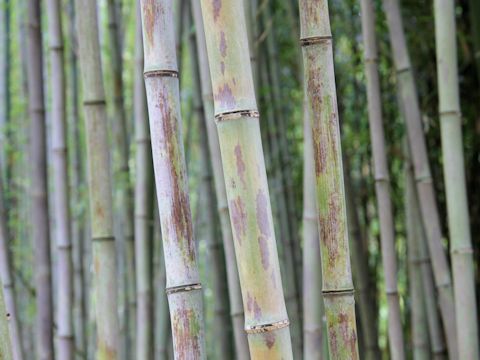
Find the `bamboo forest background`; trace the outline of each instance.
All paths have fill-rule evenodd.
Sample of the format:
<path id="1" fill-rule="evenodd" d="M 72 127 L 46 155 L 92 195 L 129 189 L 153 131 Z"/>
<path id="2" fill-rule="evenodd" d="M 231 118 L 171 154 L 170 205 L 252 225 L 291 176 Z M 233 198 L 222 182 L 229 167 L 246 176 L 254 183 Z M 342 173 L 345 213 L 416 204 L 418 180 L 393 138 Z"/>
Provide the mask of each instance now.
<path id="1" fill-rule="evenodd" d="M 381 226 L 375 189 L 375 173 L 367 101 L 367 77 L 360 0 L 330 0 L 329 4 L 349 227 L 350 253 L 355 291 L 359 351 L 361 358 L 394 358 L 396 338 L 388 335 L 394 320 L 402 335 L 406 359 L 447 358 L 446 326 L 437 303 L 426 247 L 414 245 L 413 236 L 426 241 L 422 230 L 418 231 L 420 211 L 412 202 L 411 161 L 406 145 L 407 132 L 401 105 L 402 91 L 397 87 L 401 72 L 394 60 L 385 9 L 397 0 L 371 1 L 376 16 L 374 25 L 378 54 L 377 59 L 392 210 L 397 279 L 399 318 L 390 317 L 387 296 L 396 291 L 386 285 L 380 237 Z M 119 359 L 174 359 L 165 285 L 166 280 L 160 226 L 160 217 L 153 186 L 153 170 L 148 129 L 137 126 L 138 117 L 147 117 L 143 78 L 143 52 L 136 0 L 98 0 L 97 4 L 100 48 L 104 80 L 110 161 L 106 171 L 112 184 L 115 249 L 117 263 L 116 292 L 108 295 L 117 302 L 120 333 Z M 289 317 L 294 359 L 327 358 L 327 329 L 325 323 L 312 348 L 307 339 L 318 331 L 313 320 L 323 308 L 317 226 L 313 226 L 313 244 L 307 237 L 312 234 L 311 217 L 314 187 L 304 186 L 304 163 L 313 166 L 313 155 L 305 151 L 304 130 L 304 76 L 298 3 L 293 0 L 259 0 L 246 2 L 247 26 L 263 147 L 285 300 Z M 43 62 L 40 68 L 45 106 L 50 239 L 42 245 L 50 246 L 52 276 L 53 328 L 57 358 L 70 359 L 60 351 L 62 337 L 74 336 L 74 359 L 95 359 L 98 332 L 95 313 L 94 269 L 87 175 L 87 138 L 82 105 L 84 100 L 95 101 L 93 92 L 82 85 L 79 50 L 93 35 L 79 32 L 74 23 L 79 11 L 88 1 L 61 0 L 63 40 L 56 44 L 45 2 L 40 2 Z M 236 323 L 243 327 L 243 311 L 236 273 L 226 257 L 233 257 L 232 248 L 223 247 L 222 234 L 230 225 L 220 213 L 226 200 L 218 198 L 208 143 L 206 120 L 213 123 L 212 96 L 203 86 L 201 73 L 204 35 L 198 38 L 199 7 L 196 1 L 182 0 L 173 1 L 184 151 L 194 235 L 203 299 L 207 359 L 249 359 L 244 333 L 235 333 Z M 14 359 L 54 359 L 39 350 L 38 340 L 39 289 L 36 277 L 39 267 L 38 225 L 31 220 L 32 193 L 38 190 L 38 177 L 32 174 L 36 157 L 29 149 L 43 133 L 32 131 L 28 104 L 33 98 L 28 72 L 32 70 L 28 39 L 33 34 L 32 0 L 1 0 L 0 23 L 0 177 L 6 229 L 7 247 L 0 245 L 1 262 L 8 253 L 22 348 Z M 434 9 L 432 1 L 401 0 L 401 13 L 421 110 L 421 117 L 441 225 L 442 244 L 451 265 L 446 189 L 440 123 Z M 477 295 L 480 288 L 480 274 L 477 266 L 480 253 L 480 4 L 477 0 L 455 1 L 456 30 L 461 115 L 469 220 L 473 250 Z M 54 197 L 60 186 L 54 176 L 54 160 L 59 149 L 52 132 L 54 117 L 52 75 L 59 71 L 51 52 L 63 43 L 65 60 L 68 186 L 73 264 L 73 331 L 63 328 L 57 295 L 63 285 L 62 249 L 71 245 L 57 243 L 54 237 L 60 222 Z M 140 303 L 152 285 L 153 303 L 144 308 Z M 151 279 L 134 274 L 144 266 L 152 269 Z M 141 218 L 146 217 L 147 236 L 141 233 Z M 139 324 L 151 334 L 148 338 L 137 329 Z M 212 24 L 205 23 L 208 43 Z M 146 236 L 148 241 L 140 245 L 136 238 Z M 474 317 L 477 310 L 467 309 Z"/>

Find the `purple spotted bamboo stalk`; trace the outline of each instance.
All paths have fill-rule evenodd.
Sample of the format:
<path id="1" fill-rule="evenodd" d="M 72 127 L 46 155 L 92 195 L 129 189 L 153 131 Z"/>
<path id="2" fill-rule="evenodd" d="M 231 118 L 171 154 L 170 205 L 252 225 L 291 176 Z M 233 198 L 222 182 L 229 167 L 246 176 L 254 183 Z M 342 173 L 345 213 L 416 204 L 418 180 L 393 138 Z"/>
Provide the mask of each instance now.
<path id="1" fill-rule="evenodd" d="M 252 359 L 292 359 L 292 350 L 289 326 L 281 280 L 263 152 L 251 65 L 249 57 L 248 39 L 242 0 L 222 0 L 213 2 L 201 0 L 213 93 L 214 105 L 229 209 L 245 313 L 245 325 Z"/>
<path id="2" fill-rule="evenodd" d="M 83 97 L 87 152 L 89 195 L 92 244 L 93 280 L 95 284 L 95 316 L 97 332 L 97 359 L 106 360 L 117 359 L 119 329 L 118 322 L 116 288 L 117 278 L 115 242 L 113 231 L 112 192 L 105 104 L 105 99 L 98 32 L 97 11 L 97 3 L 93 0 L 76 0 L 76 8 L 77 36 L 79 48 L 79 59 L 83 89 Z"/>
<path id="3" fill-rule="evenodd" d="M 350 263 L 345 196 L 337 104 L 333 60 L 333 55 L 328 5 L 326 0 L 300 0 L 301 42 L 303 51 L 305 84 L 308 109 L 308 115 L 311 121 L 314 152 L 317 199 L 317 206 L 320 230 L 320 248 L 322 265 L 323 291 L 327 324 L 330 359 L 359 359 L 352 276 Z"/>
<path id="4" fill-rule="evenodd" d="M 144 73 L 149 116 L 157 198 L 160 216 L 167 279 L 166 283 L 170 314 L 175 359 L 206 359 L 204 333 L 202 295 L 194 242 L 187 184 L 187 177 L 182 138 L 178 73 L 174 30 L 172 0 L 141 0 L 144 53 Z"/>

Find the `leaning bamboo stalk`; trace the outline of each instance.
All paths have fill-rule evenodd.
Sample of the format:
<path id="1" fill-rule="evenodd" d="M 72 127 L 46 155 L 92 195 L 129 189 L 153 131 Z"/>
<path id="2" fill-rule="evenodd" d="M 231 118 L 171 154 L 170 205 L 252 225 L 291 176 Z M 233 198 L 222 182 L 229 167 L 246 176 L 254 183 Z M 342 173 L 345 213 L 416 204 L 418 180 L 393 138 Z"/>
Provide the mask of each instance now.
<path id="1" fill-rule="evenodd" d="M 262 145 L 249 52 L 243 0 L 227 0 L 219 4 L 205 0 L 201 1 L 212 84 L 214 104 L 227 196 L 245 312 L 245 328 L 247 333 L 251 358 L 256 359 L 292 359 L 292 352 L 288 318 L 284 299 L 278 259 Z"/>
<path id="2" fill-rule="evenodd" d="M 153 353 L 153 334 L 154 326 L 153 305 L 152 256 L 153 244 L 153 204 L 152 200 L 153 190 L 153 175 L 151 145 L 148 124 L 145 87 L 143 76 L 143 56 L 141 11 L 139 2 L 137 2 L 136 33 L 135 52 L 136 58 L 134 80 L 134 109 L 136 140 L 136 174 L 135 197 L 135 243 L 136 289 L 137 296 L 136 305 L 137 316 L 136 321 L 136 360 L 151 360 Z"/>
<path id="3" fill-rule="evenodd" d="M 381 252 L 385 277 L 385 289 L 388 307 L 388 330 L 390 354 L 392 359 L 400 360 L 405 358 L 404 343 L 397 283 L 397 264 L 395 248 L 395 238 L 388 166 L 387 162 L 384 130 L 383 126 L 382 109 L 378 68 L 378 56 L 375 31 L 375 15 L 372 0 L 361 0 L 361 8 L 362 30 L 364 42 L 364 59 L 367 84 L 368 114 L 370 129 L 370 137 L 372 144 L 373 165 L 378 214 L 380 225 Z"/>
<path id="4" fill-rule="evenodd" d="M 84 106 L 84 113 L 86 128 L 87 156 L 92 246 L 92 260 L 94 272 L 96 325 L 97 337 L 97 359 L 116 359 L 118 350 L 118 330 L 116 283 L 117 279 L 115 242 L 113 232 L 112 193 L 107 132 L 105 100 L 99 42 L 98 38 L 97 3 L 93 0 L 76 0 L 77 24 L 77 36 L 79 48 L 79 57 L 83 88 Z"/>
<path id="5" fill-rule="evenodd" d="M 43 82 L 43 61 L 40 2 L 36 0 L 28 0 L 28 26 L 27 61 L 29 110 L 30 114 L 30 160 L 32 164 L 31 169 L 31 209 L 32 223 L 35 230 L 32 234 L 34 243 L 36 267 L 35 276 L 37 315 L 36 334 L 39 360 L 54 360 L 53 329 L 53 311 L 50 248 L 50 240 L 47 175 L 46 133 Z"/>
<path id="6" fill-rule="evenodd" d="M 178 71 L 176 58 L 172 0 L 141 0 L 144 53 L 144 72 L 149 114 L 156 188 L 161 224 L 167 280 L 167 290 L 175 357 L 179 359 L 203 359 L 206 355 L 204 339 L 202 294 L 193 236 L 181 126 Z"/>
<path id="7" fill-rule="evenodd" d="M 470 230 L 464 163 L 460 107 L 455 16 L 455 2 L 451 0 L 434 0 L 434 7 L 438 86 L 439 90 L 439 105 L 444 173 L 452 260 L 457 335 L 458 341 L 458 357 L 466 360 L 479 358 L 478 325 L 475 286 L 475 278 L 473 253 Z"/>
<path id="8" fill-rule="evenodd" d="M 11 342 L 14 359 L 18 360 L 22 360 L 23 356 L 20 331 L 19 316 L 16 297 L 14 287 L 11 260 L 11 252 L 8 246 L 8 234 L 6 214 L 4 202 L 3 178 L 0 175 L 0 274 L 3 294 L 5 302 L 6 310 L 9 315 L 8 320 L 9 333 L 11 338 Z M 0 174 L 2 173 L 0 169 Z"/>
<path id="9" fill-rule="evenodd" d="M 0 359 L 5 360 L 10 360 L 14 359 L 13 354 L 11 342 L 11 336 L 9 331 L 10 325 L 9 327 L 10 316 L 4 302 L 4 296 L 3 292 L 4 286 L 2 281 L 2 286 L 0 286 Z"/>
<path id="10" fill-rule="evenodd" d="M 318 216 L 320 229 L 320 244 L 322 267 L 323 292 L 328 333 L 330 358 L 335 359 L 358 359 L 358 351 L 353 286 L 350 262 L 343 173 L 333 60 L 333 53 L 327 0 L 318 1 L 302 0 L 300 4 L 301 42 L 303 53 L 308 115 L 311 121 L 314 151 Z"/>
<path id="11" fill-rule="evenodd" d="M 203 197 L 202 211 L 205 220 L 204 224 L 205 240 L 207 247 L 207 259 L 210 269 L 210 275 L 214 297 L 214 314 L 213 323 L 214 331 L 213 333 L 215 341 L 213 345 L 214 349 L 215 358 L 230 358 L 233 356 L 232 331 L 232 323 L 229 314 L 229 305 L 226 274 L 226 267 L 222 241 L 219 237 L 218 227 L 219 223 L 215 209 L 216 201 L 214 193 L 212 178 L 211 162 L 206 128 L 207 116 L 211 116 L 210 120 L 214 117 L 211 112 L 207 113 L 203 107 L 200 72 L 198 61 L 192 61 L 192 70 L 194 85 L 193 89 L 195 94 L 194 103 L 198 115 L 197 117 L 199 130 L 200 146 L 200 160 L 202 183 L 204 189 L 202 193 Z M 190 48 L 190 54 L 193 59 L 198 59 L 198 51 L 194 32 L 189 36 Z M 193 19 L 190 18 L 187 24 L 193 23 Z M 192 4 L 188 4 L 189 9 Z"/>
<path id="12" fill-rule="evenodd" d="M 442 244 L 442 238 L 439 214 L 437 207 L 430 168 L 428 160 L 426 144 L 423 129 L 417 91 L 406 42 L 399 4 L 399 0 L 383 0 L 384 8 L 386 14 L 393 54 L 394 63 L 397 74 L 397 83 L 399 90 L 399 99 L 405 120 L 414 168 L 414 173 L 422 218 L 427 237 L 427 241 L 431 258 L 436 287 L 438 292 L 438 298 L 448 346 L 448 350 L 451 358 L 457 358 L 458 350 L 458 344 L 455 326 L 456 320 L 450 272 L 446 256 Z"/>
<path id="13" fill-rule="evenodd" d="M 207 132 L 208 143 L 214 178 L 215 192 L 217 200 L 217 206 L 220 222 L 227 269 L 227 280 L 230 306 L 236 354 L 238 360 L 249 360 L 247 337 L 243 330 L 244 324 L 244 313 L 242 302 L 241 292 L 233 239 L 232 229 L 230 223 L 227 201 L 225 183 L 220 153 L 220 146 L 214 119 L 213 97 L 209 66 L 208 62 L 204 28 L 200 4 L 200 1 L 192 0 L 192 8 L 196 30 L 196 36 L 198 55 L 198 60 L 201 80 L 200 83 L 201 87 Z"/>
<path id="14" fill-rule="evenodd" d="M 63 360 L 73 359 L 74 354 L 73 309 L 73 274 L 69 195 L 68 168 L 66 129 L 65 69 L 62 25 L 60 4 L 60 0 L 47 0 L 48 27 L 50 46 L 51 80 L 52 92 L 52 107 L 51 111 L 52 125 L 53 171 L 54 189 L 54 213 L 56 221 L 55 235 L 58 254 L 58 295 L 57 304 L 58 308 L 57 321 L 58 357 Z"/>
<path id="15" fill-rule="evenodd" d="M 304 347 L 303 348 L 304 360 L 311 360 L 322 359 L 326 352 L 324 338 L 324 312 L 323 299 L 320 286 L 318 286 L 322 281 L 318 226 L 317 221 L 317 211 L 314 197 L 310 196 L 315 192 L 315 176 L 311 127 L 307 112 L 305 102 L 304 121 L 304 158 L 303 207 L 303 307 L 304 311 L 303 332 Z"/>

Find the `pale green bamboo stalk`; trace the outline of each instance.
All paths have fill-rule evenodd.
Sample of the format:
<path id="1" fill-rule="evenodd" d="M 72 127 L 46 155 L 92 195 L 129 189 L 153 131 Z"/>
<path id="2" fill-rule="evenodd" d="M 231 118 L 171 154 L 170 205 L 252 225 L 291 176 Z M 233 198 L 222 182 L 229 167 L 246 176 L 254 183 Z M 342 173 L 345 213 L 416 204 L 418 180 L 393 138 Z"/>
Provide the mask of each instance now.
<path id="1" fill-rule="evenodd" d="M 459 359 L 476 359 L 480 358 L 478 338 L 478 323 L 475 288 L 475 276 L 472 243 L 471 239 L 464 162 L 459 90 L 455 14 L 455 2 L 451 0 L 434 0 L 434 7 L 438 86 L 439 90 L 439 106 L 444 174 L 445 182 L 453 276 L 457 334 L 459 355 Z"/>
<path id="2" fill-rule="evenodd" d="M 153 257 L 153 230 L 153 204 L 152 200 L 153 190 L 153 174 L 151 144 L 148 123 L 145 86 L 143 76 L 143 68 L 144 64 L 143 57 L 142 30 L 140 2 L 137 3 L 135 54 L 136 58 L 134 80 L 134 106 L 136 145 L 135 219 L 135 243 L 136 291 L 137 296 L 136 305 L 136 360 L 153 360 L 153 333 L 154 329 L 152 265 Z"/>
<path id="3" fill-rule="evenodd" d="M 427 318 L 425 297 L 422 279 L 422 260 L 419 245 L 424 239 L 418 238 L 419 233 L 417 229 L 418 223 L 414 217 L 417 215 L 414 208 L 416 200 L 415 185 L 408 177 L 412 174 L 406 174 L 407 179 L 405 189 L 405 208 L 407 235 L 408 261 L 408 274 L 409 278 L 411 330 L 413 353 L 413 360 L 430 359 L 429 335 Z M 407 172 L 409 170 L 407 165 Z"/>
<path id="4" fill-rule="evenodd" d="M 95 304 L 97 340 L 97 350 L 96 359 L 101 360 L 117 359 L 119 329 L 118 322 L 116 289 L 117 285 L 116 254 L 113 232 L 112 189 L 110 174 L 109 149 L 107 138 L 107 130 L 104 88 L 98 35 L 97 4 L 95 0 L 76 0 L 78 50 L 82 80 L 84 112 L 86 131 L 88 174 L 92 247 L 92 257 L 95 294 Z"/>
<path id="5" fill-rule="evenodd" d="M 73 317 L 72 311 L 73 307 L 73 270 L 69 197 L 68 162 L 66 131 L 66 119 L 65 68 L 61 11 L 59 0 L 48 0 L 47 5 L 50 54 L 52 98 L 51 116 L 52 120 L 52 137 L 54 190 L 55 237 L 58 254 L 58 265 L 57 321 L 58 357 L 63 360 L 74 359 L 74 340 Z"/>
<path id="6" fill-rule="evenodd" d="M 301 43 L 303 52 L 306 93 L 309 117 L 311 122 L 314 151 L 318 216 L 319 218 L 323 292 L 328 333 L 330 359 L 358 359 L 358 352 L 353 285 L 350 263 L 346 209 L 339 126 L 334 72 L 332 42 L 327 0 L 318 1 L 300 0 Z"/>
<path id="7" fill-rule="evenodd" d="M 360 225 L 360 221 L 357 209 L 357 203 L 354 195 L 355 191 L 352 184 L 351 173 L 351 168 L 347 157 L 344 157 L 345 173 L 345 183 L 348 227 L 350 240 L 351 254 L 351 258 L 355 287 L 355 295 L 358 305 L 360 321 L 360 326 L 359 337 L 363 340 L 364 348 L 364 357 L 368 360 L 378 360 L 381 356 L 380 349 L 378 343 L 378 324 L 376 324 L 377 318 L 375 315 L 375 304 L 374 302 L 376 294 L 372 293 L 369 279 L 368 258 L 368 252 L 363 244 L 364 240 Z"/>
<path id="8" fill-rule="evenodd" d="M 364 59 L 367 84 L 368 109 L 370 133 L 370 137 L 372 144 L 373 163 L 377 204 L 377 212 L 380 224 L 380 234 L 382 259 L 385 277 L 385 286 L 388 308 L 388 330 L 390 354 L 390 358 L 400 360 L 405 359 L 404 344 L 397 281 L 397 266 L 395 246 L 395 236 L 390 189 L 390 184 L 383 124 L 382 110 L 379 75 L 378 70 L 378 56 L 375 31 L 375 15 L 372 0 L 361 0 L 361 7 L 362 31 L 364 42 Z"/>
<path id="9" fill-rule="evenodd" d="M 115 195 L 115 203 L 118 207 L 118 212 L 120 220 L 120 240 L 124 242 L 118 246 L 123 260 L 122 272 L 121 276 L 124 282 L 125 291 L 120 294 L 120 307 L 123 311 L 120 317 L 120 327 L 121 355 L 125 360 L 129 360 L 133 355 L 135 347 L 136 305 L 134 221 L 134 209 L 133 194 L 129 178 L 130 173 L 129 164 L 129 144 L 127 122 L 124 101 L 123 68 L 123 62 L 121 40 L 122 36 L 121 32 L 119 8 L 117 0 L 107 0 L 110 55 L 110 61 L 113 84 L 112 90 L 114 107 L 113 131 L 114 147 L 113 155 Z"/>
<path id="10" fill-rule="evenodd" d="M 192 6 L 194 21 L 196 29 L 196 37 L 198 53 L 198 58 L 201 82 L 200 80 L 207 133 L 208 143 L 212 167 L 216 198 L 217 198 L 217 209 L 221 228 L 226 264 L 228 289 L 230 308 L 230 314 L 232 321 L 236 355 L 238 360 L 249 360 L 247 337 L 243 330 L 244 324 L 244 312 L 242 304 L 242 299 L 233 239 L 232 229 L 230 223 L 222 164 L 220 153 L 220 147 L 216 128 L 214 120 L 213 95 L 208 62 L 204 28 L 200 4 L 198 0 L 192 0 Z"/>
<path id="11" fill-rule="evenodd" d="M 265 167 L 250 59 L 243 0 L 225 0 L 221 2 L 212 2 L 204 0 L 201 2 L 204 21 L 216 119 L 229 208 L 245 313 L 245 325 L 252 359 L 292 359 L 292 351 L 288 318 L 283 293 Z"/>
<path id="12" fill-rule="evenodd" d="M 206 355 L 204 338 L 203 303 L 193 235 L 181 125 L 178 72 L 176 56 L 172 0 L 141 0 L 144 55 L 144 72 L 149 114 L 156 188 L 161 224 L 167 280 L 166 284 L 170 313 L 174 352 L 176 359 L 204 359 Z"/>
<path id="13" fill-rule="evenodd" d="M 30 171 L 31 215 L 33 230 L 32 234 L 35 252 L 35 279 L 37 312 L 36 323 L 36 342 L 39 360 L 54 360 L 53 327 L 53 310 L 50 247 L 50 239 L 47 174 L 46 133 L 43 80 L 43 60 L 40 0 L 28 0 L 28 8 L 27 66 L 28 82 L 28 93 L 30 120 L 30 161 L 32 165 Z"/>
<path id="14" fill-rule="evenodd" d="M 397 74 L 397 82 L 400 106 L 405 120 L 407 133 L 413 161 L 414 173 L 422 218 L 427 237 L 427 241 L 431 259 L 442 319 L 447 341 L 450 358 L 458 358 L 458 341 L 455 327 L 456 321 L 454 301 L 449 267 L 442 243 L 442 237 L 440 221 L 428 158 L 416 85 L 407 47 L 400 9 L 399 0 L 383 0 L 384 8 L 386 15 L 393 55 L 394 64 Z"/>
<path id="15" fill-rule="evenodd" d="M 304 140 L 303 189 L 303 303 L 303 360 L 311 360 L 326 359 L 325 354 L 329 352 L 326 346 L 324 330 L 324 309 L 323 298 L 320 286 L 322 282 L 321 265 L 317 216 L 317 211 L 314 196 L 311 195 L 315 193 L 315 168 L 313 154 L 312 132 L 305 101 L 304 108 Z"/>
<path id="16" fill-rule="evenodd" d="M 10 360 L 14 359 L 12 349 L 11 342 L 11 338 L 9 328 L 10 315 L 7 310 L 5 305 L 3 293 L 4 286 L 2 282 L 2 286 L 0 286 L 0 359 L 5 360 Z"/>

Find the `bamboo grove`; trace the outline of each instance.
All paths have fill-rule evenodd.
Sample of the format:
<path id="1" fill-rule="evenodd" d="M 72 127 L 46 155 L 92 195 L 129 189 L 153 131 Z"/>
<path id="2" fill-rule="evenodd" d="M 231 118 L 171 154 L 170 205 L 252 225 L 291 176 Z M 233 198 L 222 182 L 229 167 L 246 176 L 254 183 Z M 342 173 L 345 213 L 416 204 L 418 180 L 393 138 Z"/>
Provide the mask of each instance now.
<path id="1" fill-rule="evenodd" d="M 0 360 L 166 360 L 361 359 L 376 360 L 479 359 L 480 221 L 480 6 L 479 0 L 345 0 L 0 0 L 0 337 Z"/>

